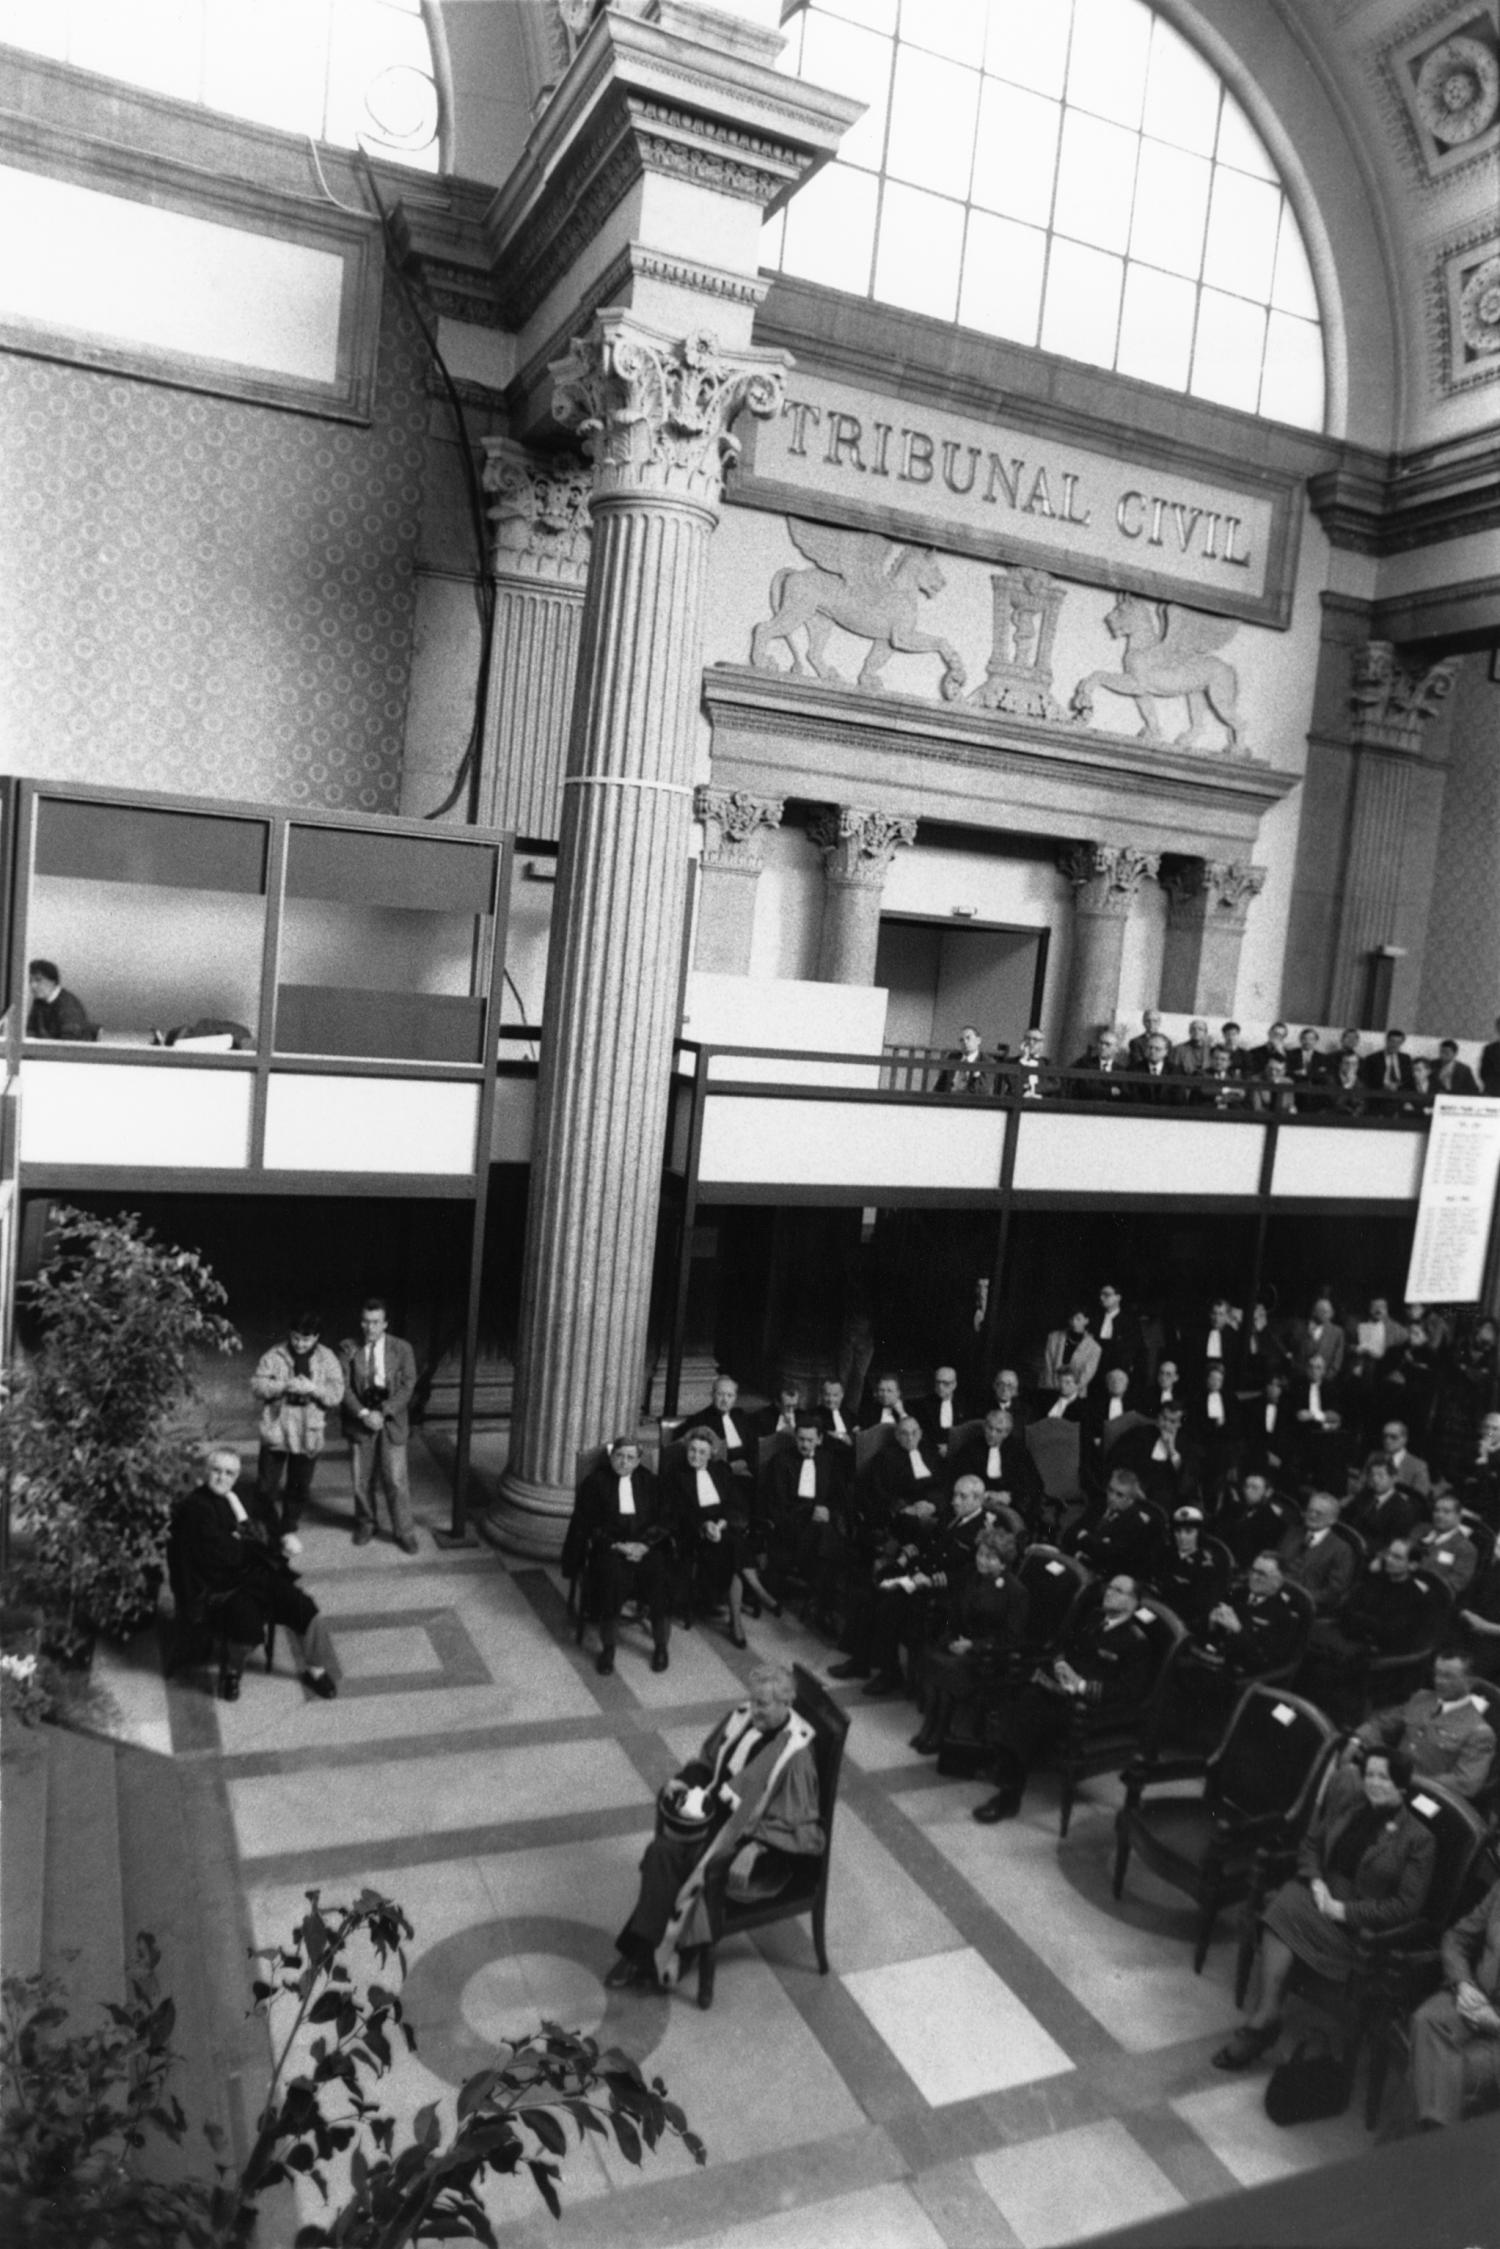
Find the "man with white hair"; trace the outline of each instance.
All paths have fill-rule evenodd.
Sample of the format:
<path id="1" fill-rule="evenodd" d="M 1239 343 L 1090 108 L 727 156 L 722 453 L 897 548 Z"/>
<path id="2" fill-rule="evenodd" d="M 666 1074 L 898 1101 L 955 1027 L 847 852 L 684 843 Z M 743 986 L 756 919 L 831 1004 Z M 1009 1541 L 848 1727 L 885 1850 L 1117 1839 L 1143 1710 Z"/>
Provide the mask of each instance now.
<path id="1" fill-rule="evenodd" d="M 640 1861 L 640 1893 L 616 1944 L 618 1958 L 604 1979 L 610 1989 L 673 1986 L 688 1958 L 716 1935 L 724 1899 L 747 1902 L 773 1897 L 794 1877 L 798 1863 L 825 1851 L 812 1726 L 794 1707 L 795 1681 L 789 1665 L 766 1664 L 752 1672 L 749 1693 L 709 1734 L 699 1753 L 660 1791 L 657 1832 Z"/>
<path id="2" fill-rule="evenodd" d="M 245 1656 L 264 1639 L 269 1623 L 287 1630 L 303 1685 L 319 1699 L 332 1699 L 338 1691 L 331 1669 L 332 1649 L 327 1624 L 292 1572 L 272 1512 L 256 1500 L 253 1511 L 237 1494 L 242 1462 L 233 1447 L 217 1447 L 207 1455 L 203 1481 L 177 1506 L 170 1534 L 170 1569 L 174 1589 L 196 1615 L 220 1634 L 225 1651 L 217 1685 L 220 1700 L 238 1700 Z"/>

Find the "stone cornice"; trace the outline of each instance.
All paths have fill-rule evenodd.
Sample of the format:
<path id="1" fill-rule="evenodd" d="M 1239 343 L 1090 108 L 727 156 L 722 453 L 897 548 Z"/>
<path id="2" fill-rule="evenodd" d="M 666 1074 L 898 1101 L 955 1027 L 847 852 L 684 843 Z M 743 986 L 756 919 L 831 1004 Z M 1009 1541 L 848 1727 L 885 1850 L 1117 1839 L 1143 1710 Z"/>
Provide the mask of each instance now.
<path id="1" fill-rule="evenodd" d="M 1297 775 L 1247 760 L 1146 749 L 1137 741 L 1071 725 L 995 714 L 967 705 L 896 696 L 854 697 L 843 687 L 721 663 L 704 671 L 704 701 L 713 726 L 714 783 L 819 800 L 878 802 L 892 811 L 983 830 L 1069 837 L 1096 832 L 1100 821 L 1123 824 L 1155 848 L 1242 860 L 1264 814 L 1296 785 Z"/>
<path id="2" fill-rule="evenodd" d="M 1337 464 L 1309 478 L 1309 501 L 1334 546 L 1369 555 L 1385 556 L 1500 527 L 1500 439 L 1488 432 L 1390 457 L 1347 446 Z"/>

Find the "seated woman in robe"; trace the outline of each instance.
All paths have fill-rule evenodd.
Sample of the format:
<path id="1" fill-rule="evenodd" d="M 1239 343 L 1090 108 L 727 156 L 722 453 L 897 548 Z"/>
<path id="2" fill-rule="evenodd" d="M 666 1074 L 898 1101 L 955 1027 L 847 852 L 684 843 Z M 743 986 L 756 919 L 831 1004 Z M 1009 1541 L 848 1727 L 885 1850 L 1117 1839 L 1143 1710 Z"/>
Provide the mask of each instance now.
<path id="1" fill-rule="evenodd" d="M 698 1757 L 663 1787 L 659 1804 L 658 1830 L 640 1862 L 640 1889 L 633 1911 L 615 1943 L 620 1956 L 605 1978 L 608 1987 L 673 1986 L 688 1958 L 715 1935 L 716 1898 L 747 1902 L 773 1897 L 790 1882 L 800 1862 L 825 1850 L 812 1725 L 793 1708 L 794 1682 L 788 1666 L 766 1664 L 752 1673 L 749 1700 L 738 1705 L 711 1731 Z"/>

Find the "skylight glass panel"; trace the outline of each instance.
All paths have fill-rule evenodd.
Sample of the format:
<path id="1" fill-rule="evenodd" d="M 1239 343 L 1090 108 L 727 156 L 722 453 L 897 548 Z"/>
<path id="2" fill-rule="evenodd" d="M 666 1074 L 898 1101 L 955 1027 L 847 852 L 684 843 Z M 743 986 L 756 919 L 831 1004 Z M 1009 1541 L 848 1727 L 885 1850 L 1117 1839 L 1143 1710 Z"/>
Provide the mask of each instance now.
<path id="1" fill-rule="evenodd" d="M 1217 287 L 1266 303 L 1270 295 L 1282 201 L 1279 188 L 1222 167 L 1215 168 L 1204 257 L 1204 280 Z"/>
<path id="2" fill-rule="evenodd" d="M 1138 0 L 1074 0 L 1074 18 L 1067 78 L 1067 101 L 1093 114 L 1133 128 L 1140 124 L 1150 46 L 1151 14 Z"/>
<path id="3" fill-rule="evenodd" d="M 1128 241 L 1138 136 L 1095 117 L 1070 110 L 1065 113 L 1052 224 L 1058 232 L 1102 248 L 1123 251 Z"/>
<path id="4" fill-rule="evenodd" d="M 867 104 L 866 113 L 845 136 L 838 151 L 841 161 L 878 170 L 883 158 L 894 46 L 892 40 L 819 12 L 802 19 L 806 26 L 802 76 L 810 83 L 833 87 Z"/>
<path id="5" fill-rule="evenodd" d="M 818 0 L 819 10 L 880 32 L 894 33 L 897 27 L 898 11 L 898 0 Z"/>
<path id="6" fill-rule="evenodd" d="M 1264 307 L 1205 288 L 1200 297 L 1191 382 L 1193 394 L 1248 411 L 1257 409 L 1267 316 Z"/>
<path id="7" fill-rule="evenodd" d="M 884 302 L 941 318 L 956 318 L 965 213 L 962 204 L 889 181 L 885 190 L 876 262 L 874 294 Z"/>
<path id="8" fill-rule="evenodd" d="M 1192 281 L 1131 262 L 1126 271 L 1116 364 L 1121 373 L 1180 390 L 1188 385 L 1198 289 Z"/>
<path id="9" fill-rule="evenodd" d="M 958 317 L 964 325 L 1028 346 L 1037 342 L 1048 239 L 1044 231 L 975 209 L 969 217 Z"/>
<path id="10" fill-rule="evenodd" d="M 1242 108 L 1226 88 L 1223 92 L 1217 150 L 1218 160 L 1248 174 L 1275 181 L 1276 172 L 1262 141 L 1246 117 Z"/>
<path id="11" fill-rule="evenodd" d="M 1145 139 L 1140 145 L 1129 245 L 1133 256 L 1168 271 L 1193 278 L 1200 274 L 1212 168 L 1204 158 Z"/>
<path id="12" fill-rule="evenodd" d="M 1146 133 L 1171 145 L 1210 157 L 1214 152 L 1218 125 L 1221 87 L 1218 77 L 1206 60 L 1160 15 L 1154 21 L 1142 123 Z"/>
<path id="13" fill-rule="evenodd" d="M 1026 90 L 986 79 L 982 87 L 971 196 L 976 204 L 1005 216 L 1045 226 L 1050 218 L 1062 105 Z"/>
<path id="14" fill-rule="evenodd" d="M 1039 5 L 1037 0 L 991 0 L 986 49 L 986 69 L 1007 81 L 1052 96 L 1061 96 L 1066 78 L 1071 20 L 1071 0 L 1049 0 L 1049 4 Z"/>
<path id="15" fill-rule="evenodd" d="M 976 67 L 984 60 L 988 11 L 987 0 L 902 0 L 901 33 L 903 40 L 953 60 Z"/>
<path id="16" fill-rule="evenodd" d="M 1324 410 L 1325 370 L 1321 331 L 1315 323 L 1272 310 L 1268 319 L 1265 357 L 1258 411 L 1263 415 L 1307 428 L 1321 428 Z"/>
<path id="17" fill-rule="evenodd" d="M 876 176 L 834 163 L 824 168 L 803 187 L 788 206 L 783 269 L 790 274 L 848 292 L 868 293 L 870 289 L 879 185 Z"/>
<path id="18" fill-rule="evenodd" d="M 886 162 L 887 174 L 942 194 L 965 197 L 969 189 L 980 79 L 978 72 L 903 45 L 897 54 Z"/>
<path id="19" fill-rule="evenodd" d="M 1271 302 L 1278 310 L 1316 321 L 1318 317 L 1316 292 L 1309 263 L 1295 215 L 1288 201 L 1283 195 Z"/>
<path id="20" fill-rule="evenodd" d="M 1123 276 L 1123 260 L 1054 236 L 1050 249 L 1040 341 L 1044 349 L 1097 365 L 1113 365 Z"/>

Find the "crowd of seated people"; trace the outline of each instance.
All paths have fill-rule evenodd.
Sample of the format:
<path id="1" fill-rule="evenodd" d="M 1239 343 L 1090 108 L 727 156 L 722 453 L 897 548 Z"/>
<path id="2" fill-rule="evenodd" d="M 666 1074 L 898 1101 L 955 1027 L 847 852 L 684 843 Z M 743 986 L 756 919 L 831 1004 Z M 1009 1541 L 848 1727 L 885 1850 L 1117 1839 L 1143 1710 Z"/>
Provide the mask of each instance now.
<path id="1" fill-rule="evenodd" d="M 1437 1782 L 1491 1816 L 1500 1806 L 1494 1715 L 1500 1691 L 1500 1362 L 1494 1322 L 1374 1298 L 1346 1316 L 1321 1292 L 1295 1318 L 1218 1297 L 1169 1318 L 1132 1302 L 1108 1280 L 975 1397 L 946 1365 L 919 1380 L 884 1370 L 855 1405 L 836 1382 L 780 1381 L 774 1404 L 748 1412 L 728 1377 L 670 1433 L 661 1478 L 643 1480 L 639 1450 L 623 1440 L 620 1464 L 636 1484 L 630 1516 L 585 1484 L 570 1539 L 569 1572 L 588 1569 L 591 1538 L 605 1542 L 594 1572 L 607 1669 L 632 1573 L 664 1668 L 668 1612 L 727 1611 L 731 1639 L 744 1645 L 743 1615 L 785 1603 L 836 1648 L 828 1674 L 876 1699 L 909 1696 L 921 1712 L 912 1747 L 991 1784 L 973 1816 L 987 1824 L 1014 1816 L 1034 1765 L 1079 1722 L 1178 1711 L 1182 1741 L 1211 1747 L 1248 1683 L 1266 1679 L 1316 1701 L 1347 1740 L 1345 1763 L 1373 1755 L 1385 1773 Z M 1288 1952 L 1317 1950 L 1285 1901 L 1273 1923 L 1263 2006 L 1223 2052 L 1239 2068 L 1269 2045 Z M 1149 1624 L 1164 1613 L 1174 1622 L 1171 1675 L 1153 1697 Z M 1061 1573 L 1067 1600 L 1044 1619 L 1049 1574 Z M 1057 1477 L 1052 1448 L 1061 1442 L 1073 1475 Z"/>
<path id="2" fill-rule="evenodd" d="M 1113 1026 L 1101 1026 L 1086 1051 L 1069 1062 L 1054 1063 L 1043 1051 L 1043 1033 L 1031 1028 L 1014 1053 L 1003 1043 L 986 1053 L 978 1028 L 965 1024 L 932 1083 L 938 1092 L 1026 1101 L 1054 1098 L 1124 1106 L 1190 1107 L 1289 1117 L 1398 1119 L 1423 1117 L 1439 1094 L 1500 1097 L 1500 1037 L 1483 1049 L 1478 1076 L 1462 1058 L 1457 1041 L 1444 1038 L 1430 1054 L 1408 1054 L 1406 1032 L 1390 1029 L 1366 1052 L 1365 1033 L 1347 1028 L 1335 1046 L 1324 1048 L 1320 1031 L 1308 1025 L 1293 1039 L 1288 1023 L 1273 1022 L 1262 1042 L 1249 1046 L 1237 1021 L 1225 1021 L 1214 1038 L 1205 1019 L 1193 1019 L 1182 1042 L 1169 1039 L 1160 1010 L 1147 1009 L 1139 1033 L 1127 1038 Z"/>

